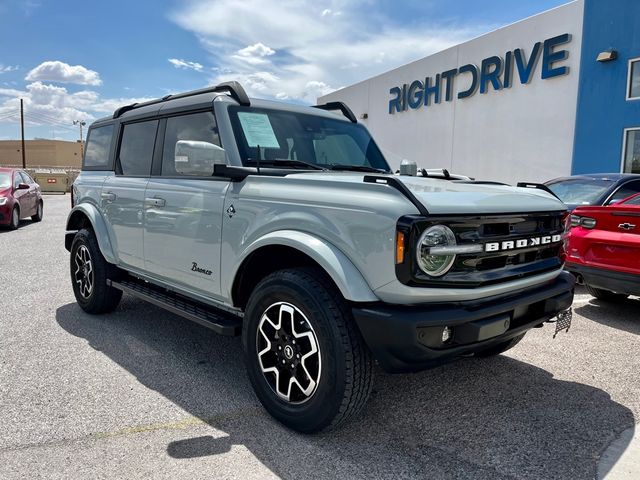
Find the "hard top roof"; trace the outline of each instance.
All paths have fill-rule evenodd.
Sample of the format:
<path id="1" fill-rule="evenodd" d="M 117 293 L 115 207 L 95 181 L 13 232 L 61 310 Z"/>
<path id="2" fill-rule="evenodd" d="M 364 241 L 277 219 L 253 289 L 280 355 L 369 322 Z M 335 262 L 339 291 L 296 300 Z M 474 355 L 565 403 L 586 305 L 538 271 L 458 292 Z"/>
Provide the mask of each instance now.
<path id="1" fill-rule="evenodd" d="M 345 104 L 338 102 L 318 107 L 305 106 L 290 103 L 259 99 L 249 98 L 237 82 L 228 82 L 232 84 L 232 93 L 228 94 L 225 87 L 219 91 L 214 91 L 220 86 L 165 97 L 145 103 L 128 105 L 118 108 L 113 115 L 96 120 L 93 124 L 111 123 L 114 119 L 127 120 L 154 116 L 164 113 L 176 113 L 182 110 L 190 110 L 209 107 L 214 100 L 226 102 L 232 105 L 240 105 L 268 109 L 315 115 L 329 118 L 355 122 L 355 117 Z M 341 110 L 343 114 L 333 113 L 329 110 Z"/>

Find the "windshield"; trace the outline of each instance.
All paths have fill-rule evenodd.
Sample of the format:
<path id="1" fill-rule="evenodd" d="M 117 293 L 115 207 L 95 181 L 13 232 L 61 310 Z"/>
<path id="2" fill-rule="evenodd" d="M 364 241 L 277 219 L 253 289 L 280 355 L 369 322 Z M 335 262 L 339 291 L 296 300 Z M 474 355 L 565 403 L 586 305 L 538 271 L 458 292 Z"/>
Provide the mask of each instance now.
<path id="1" fill-rule="evenodd" d="M 7 173 L 0 172 L 0 189 L 5 189 L 10 187 L 11 185 L 11 174 Z"/>
<path id="2" fill-rule="evenodd" d="M 258 158 L 263 165 L 303 169 L 336 169 L 372 171 L 378 170 L 389 172 L 390 168 L 379 149 L 365 128 L 361 125 L 325 117 L 286 111 L 233 106 L 228 108 L 243 165 L 256 165 Z"/>
<path id="3" fill-rule="evenodd" d="M 569 179 L 571 180 L 563 180 L 556 183 L 546 184 L 565 204 L 574 205 L 593 205 L 607 190 L 613 186 L 613 181 L 608 180 Z"/>

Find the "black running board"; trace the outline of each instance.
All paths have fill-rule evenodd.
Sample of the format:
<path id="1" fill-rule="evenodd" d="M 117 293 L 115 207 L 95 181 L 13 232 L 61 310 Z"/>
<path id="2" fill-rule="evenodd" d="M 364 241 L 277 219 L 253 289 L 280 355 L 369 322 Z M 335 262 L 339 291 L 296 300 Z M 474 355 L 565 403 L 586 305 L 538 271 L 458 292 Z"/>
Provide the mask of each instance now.
<path id="1" fill-rule="evenodd" d="M 242 325 L 242 318 L 195 301 L 191 300 L 176 293 L 155 286 L 146 282 L 129 279 L 118 281 L 107 280 L 107 284 L 124 292 L 139 298 L 208 328 L 221 335 L 236 336 L 240 334 Z"/>

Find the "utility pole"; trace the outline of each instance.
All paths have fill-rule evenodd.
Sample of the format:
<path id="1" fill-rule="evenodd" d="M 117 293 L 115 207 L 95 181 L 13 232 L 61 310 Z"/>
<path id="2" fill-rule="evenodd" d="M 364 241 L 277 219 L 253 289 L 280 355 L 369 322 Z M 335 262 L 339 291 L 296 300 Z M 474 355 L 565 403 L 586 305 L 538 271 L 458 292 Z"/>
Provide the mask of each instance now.
<path id="1" fill-rule="evenodd" d="M 21 129 L 21 140 L 22 162 L 22 168 L 25 169 L 26 167 L 25 143 L 24 132 L 24 118 L 23 99 L 20 99 L 20 107 Z"/>
<path id="2" fill-rule="evenodd" d="M 83 120 L 74 120 L 72 125 L 79 125 L 80 138 L 81 154 L 82 156 L 83 152 L 83 128 L 86 124 L 87 123 Z"/>

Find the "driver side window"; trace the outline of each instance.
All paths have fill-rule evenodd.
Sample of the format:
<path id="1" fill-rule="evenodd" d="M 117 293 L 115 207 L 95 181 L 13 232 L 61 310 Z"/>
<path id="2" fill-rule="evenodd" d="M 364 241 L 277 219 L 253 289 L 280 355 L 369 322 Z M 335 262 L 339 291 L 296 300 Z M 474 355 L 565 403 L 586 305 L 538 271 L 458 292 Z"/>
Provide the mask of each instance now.
<path id="1" fill-rule="evenodd" d="M 164 141 L 162 160 L 162 176 L 190 175 L 187 173 L 181 173 L 176 170 L 175 164 L 176 146 L 179 141 L 207 142 L 221 147 L 216 121 L 212 112 L 208 111 L 173 117 L 167 119 Z"/>
<path id="2" fill-rule="evenodd" d="M 20 183 L 22 183 L 22 177 L 21 177 L 19 172 L 15 172 L 14 175 L 13 188 L 16 189 L 17 189 Z"/>

